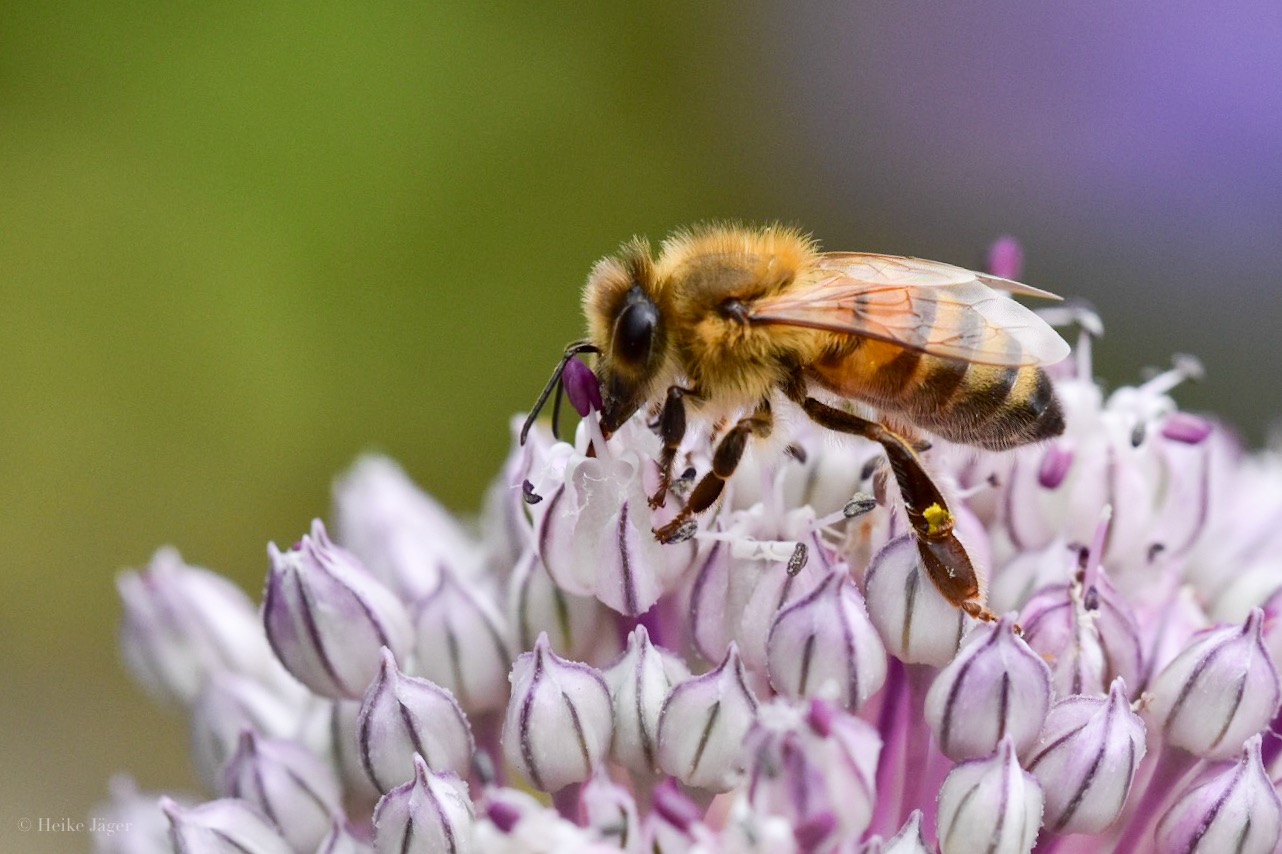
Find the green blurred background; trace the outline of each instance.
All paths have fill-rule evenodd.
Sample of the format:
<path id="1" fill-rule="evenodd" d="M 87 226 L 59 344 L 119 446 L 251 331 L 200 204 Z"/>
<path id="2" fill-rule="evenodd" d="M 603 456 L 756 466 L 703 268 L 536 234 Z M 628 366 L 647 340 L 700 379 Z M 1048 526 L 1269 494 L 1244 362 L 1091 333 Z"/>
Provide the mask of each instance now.
<path id="1" fill-rule="evenodd" d="M 562 345 L 580 332 L 577 291 L 591 262 L 626 238 L 708 218 L 779 219 L 809 227 L 830 247 L 907 253 L 975 266 L 991 238 L 1012 231 L 1025 241 L 1031 283 L 1094 301 L 1110 329 L 1100 348 L 1103 373 L 1124 382 L 1179 349 L 1202 355 L 1212 379 L 1180 394 L 1188 405 L 1225 412 L 1258 441 L 1278 406 L 1279 169 L 1276 76 L 1276 27 L 1220 33 L 1188 6 L 1189 26 L 1169 32 L 1140 19 L 1101 29 L 1087 10 L 1009 13 L 993 3 L 922 19 L 892 4 L 814 6 L 802 15 L 783 4 L 454 4 L 6 4 L 0 38 L 0 534 L 0 851 L 56 851 L 87 847 L 88 840 L 18 831 L 19 817 L 84 819 L 115 769 L 128 769 L 149 789 L 191 788 L 183 720 L 150 707 L 117 664 L 115 574 L 171 542 L 191 561 L 223 571 L 257 596 L 269 541 L 292 542 L 329 504 L 330 479 L 364 449 L 385 450 L 453 509 L 471 511 L 507 448 L 509 416 L 531 403 Z M 1179 67 L 1178 87 L 1151 64 Z M 1226 79 L 1222 58 L 1232 56 L 1241 78 Z"/>

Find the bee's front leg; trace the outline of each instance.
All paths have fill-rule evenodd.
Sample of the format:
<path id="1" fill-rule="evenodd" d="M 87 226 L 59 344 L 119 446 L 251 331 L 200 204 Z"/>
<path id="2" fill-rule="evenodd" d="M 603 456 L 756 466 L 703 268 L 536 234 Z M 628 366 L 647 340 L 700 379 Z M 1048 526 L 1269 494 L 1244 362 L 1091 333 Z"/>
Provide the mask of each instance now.
<path id="1" fill-rule="evenodd" d="M 663 444 L 659 464 L 659 485 L 654 495 L 649 498 L 649 507 L 655 509 L 664 506 L 672 480 L 672 472 L 677 452 L 685 434 L 687 425 L 684 396 L 696 394 L 693 390 L 674 385 L 669 388 L 659 419 L 659 435 Z"/>
<path id="2" fill-rule="evenodd" d="M 773 428 L 773 414 L 768 401 L 762 401 L 753 415 L 740 419 L 719 441 L 713 455 L 712 469 L 700 479 L 694 488 L 685 507 L 670 522 L 654 531 L 657 539 L 666 543 L 680 540 L 693 516 L 709 508 L 719 497 L 726 481 L 735 471 L 743 455 L 750 436 L 767 437 Z"/>

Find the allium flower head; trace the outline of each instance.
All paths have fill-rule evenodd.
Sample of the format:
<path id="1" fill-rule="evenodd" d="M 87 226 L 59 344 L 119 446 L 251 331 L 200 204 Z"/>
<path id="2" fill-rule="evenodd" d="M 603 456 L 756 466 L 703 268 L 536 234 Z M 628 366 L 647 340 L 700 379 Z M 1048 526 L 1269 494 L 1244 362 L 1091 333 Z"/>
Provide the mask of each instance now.
<path id="1" fill-rule="evenodd" d="M 1282 455 L 1247 452 L 1218 420 L 1178 409 L 1179 384 L 1201 371 L 1188 357 L 1141 383 L 1104 394 L 1091 374 L 1090 343 L 1101 331 L 1093 312 L 1069 305 L 1046 315 L 1082 330 L 1073 357 L 1049 370 L 1066 422 L 1063 436 L 998 454 L 934 439 L 919 453 L 997 621 L 979 624 L 947 599 L 932 580 L 881 445 L 828 434 L 781 400 L 774 436 L 752 440 L 718 501 L 661 544 L 653 532 L 672 521 L 710 467 L 725 426 L 692 418 L 675 451 L 657 436 L 654 410 L 601 430 L 602 392 L 594 372 L 571 351 L 560 378 L 580 424 L 564 442 L 541 424 L 514 419 L 512 445 L 475 524 L 454 518 L 388 459 L 364 456 L 335 485 L 335 540 L 319 521 L 291 548 L 271 546 L 260 607 L 226 581 L 161 549 L 146 570 L 121 575 L 123 658 L 142 688 L 188 714 L 194 763 L 204 799 L 154 798 L 118 781 L 106 811 L 138 825 L 126 848 L 120 836 L 99 840 L 99 851 L 377 852 L 896 852 L 1276 851 L 1282 831 L 1279 655 L 1282 644 Z M 992 249 L 993 271 L 1016 277 L 1023 254 L 1006 239 Z M 672 455 L 672 478 L 658 497 L 663 454 Z"/>

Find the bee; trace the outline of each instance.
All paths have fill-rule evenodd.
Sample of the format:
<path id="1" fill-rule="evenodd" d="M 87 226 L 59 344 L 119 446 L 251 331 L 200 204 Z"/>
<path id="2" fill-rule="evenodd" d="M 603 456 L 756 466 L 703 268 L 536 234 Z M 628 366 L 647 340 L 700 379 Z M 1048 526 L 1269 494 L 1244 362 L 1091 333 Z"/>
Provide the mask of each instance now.
<path id="1" fill-rule="evenodd" d="M 1054 437 L 1064 430 L 1063 413 L 1043 367 L 1065 358 L 1070 347 L 1046 322 L 1007 295 L 1058 298 L 1036 288 L 933 261 L 879 254 L 821 251 L 811 238 L 792 228 L 707 225 L 678 232 L 666 239 L 656 257 L 645 239 L 635 239 L 593 266 L 582 297 L 589 338 L 570 344 L 525 426 L 527 430 L 552 390 L 569 360 L 581 353 L 593 353 L 603 401 L 599 424 L 606 439 L 643 406 L 658 406 L 659 486 L 650 505 L 663 506 L 671 487 L 674 462 L 686 430 L 687 407 L 714 415 L 741 414 L 715 444 L 710 470 L 700 478 L 673 520 L 653 531 L 659 540 L 673 543 L 694 533 L 693 517 L 713 506 L 739 463 L 749 440 L 770 435 L 776 407 L 786 400 L 824 428 L 871 439 L 884 448 L 928 575 L 947 600 L 977 619 L 995 619 L 985 607 L 979 577 L 954 531 L 954 516 L 920 459 L 918 429 L 952 441 L 998 451 Z M 862 417 L 846 401 L 873 408 L 878 418 Z"/>

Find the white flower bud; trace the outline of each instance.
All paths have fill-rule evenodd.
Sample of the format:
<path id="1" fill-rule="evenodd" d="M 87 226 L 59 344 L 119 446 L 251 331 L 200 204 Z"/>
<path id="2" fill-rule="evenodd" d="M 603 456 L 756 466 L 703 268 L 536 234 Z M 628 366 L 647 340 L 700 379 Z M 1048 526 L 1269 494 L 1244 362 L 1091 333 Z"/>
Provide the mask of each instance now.
<path id="1" fill-rule="evenodd" d="M 571 595 L 555 585 L 535 552 L 527 551 L 515 567 L 509 589 L 509 613 L 517 649 L 531 649 L 540 633 L 547 633 L 552 647 L 568 657 L 603 666 L 614 660 L 620 651 L 613 628 L 616 616 L 595 597 Z"/>
<path id="2" fill-rule="evenodd" d="M 967 638 L 958 654 L 936 677 L 926 697 L 924 717 L 939 741 L 940 751 L 956 761 L 989 756 L 1004 738 L 1010 738 L 1017 751 L 1025 750 L 1033 744 L 1046 718 L 1051 699 L 1050 671 L 1045 662 L 1015 634 L 1013 620 L 1007 615 L 997 623 L 977 627 Z"/>
<path id="3" fill-rule="evenodd" d="M 855 710 L 882 687 L 887 670 L 885 650 L 867 615 L 863 600 L 844 566 L 840 566 L 808 595 L 778 613 L 768 635 L 767 666 L 771 684 L 784 695 L 795 698 L 822 696 L 833 696 L 840 705 Z"/>
<path id="4" fill-rule="evenodd" d="M 320 695 L 336 699 L 360 699 L 379 669 L 379 650 L 386 645 L 399 657 L 409 654 L 414 634 L 403 602 L 359 564 L 354 556 L 331 543 L 320 520 L 314 521 L 311 535 L 283 554 L 273 543 L 268 547 L 272 565 L 264 597 L 263 618 L 269 640 L 278 658 L 295 677 Z"/>
<path id="5" fill-rule="evenodd" d="M 268 687 L 297 686 L 272 655 L 254 604 L 235 584 L 210 571 L 185 564 L 174 548 L 159 548 L 144 571 L 121 573 L 116 584 L 125 609 L 119 638 L 124 661 L 136 681 L 158 701 L 185 704 L 192 702 L 213 673 L 229 671 L 256 679 Z"/>
<path id="6" fill-rule="evenodd" d="M 192 755 L 198 778 L 211 791 L 219 791 L 223 767 L 239 747 L 242 732 L 249 731 L 266 738 L 291 738 L 295 735 L 299 719 L 304 716 L 304 708 L 270 691 L 252 679 L 225 672 L 212 677 L 193 704 L 189 725 Z"/>
<path id="7" fill-rule="evenodd" d="M 1280 696 L 1278 676 L 1261 636 L 1263 612 L 1255 608 L 1242 627 L 1230 626 L 1204 632 L 1157 676 L 1151 688 L 1152 700 L 1148 708 L 1156 729 L 1170 742 L 1204 758 L 1225 759 L 1236 755 L 1245 740 L 1266 727 L 1277 712 Z"/>
<path id="8" fill-rule="evenodd" d="M 645 626 L 639 626 L 630 634 L 624 655 L 602 673 L 609 688 L 614 712 L 614 730 L 610 753 L 611 758 L 633 771 L 644 773 L 654 771 L 659 717 L 665 700 L 674 686 L 690 678 L 689 670 L 678 657 L 651 644 Z"/>
<path id="9" fill-rule="evenodd" d="M 952 659 L 958 648 L 964 625 L 964 614 L 940 593 L 922 566 L 915 538 L 910 534 L 893 539 L 877 553 L 865 576 L 865 595 L 869 615 L 889 653 L 906 663 L 942 666 Z"/>
<path id="10" fill-rule="evenodd" d="M 91 814 L 104 825 L 129 829 L 127 833 L 91 832 L 94 854 L 173 854 L 170 820 L 161 809 L 159 795 L 140 792 L 134 780 L 125 774 L 114 775 L 109 784 L 109 800 L 95 805 Z M 190 806 L 184 802 L 180 806 Z"/>
<path id="11" fill-rule="evenodd" d="M 1037 744 L 1027 753 L 1025 767 L 1039 781 L 1045 796 L 1045 824 L 1052 833 L 1096 833 L 1104 830 L 1116 820 L 1125 804 L 1136 770 L 1146 751 L 1145 728 L 1141 719 L 1129 707 L 1124 683 L 1119 679 L 1114 681 L 1108 697 L 1074 696 L 1060 700 L 1051 709 Z"/>
<path id="12" fill-rule="evenodd" d="M 413 762 L 415 770 L 413 779 L 389 791 L 379 802 L 374 812 L 374 847 L 376 854 L 467 854 L 473 850 L 472 841 L 473 814 L 466 783 L 451 773 L 437 774 L 430 770 L 420 756 L 414 755 Z"/>
<path id="13" fill-rule="evenodd" d="M 334 485 L 333 493 L 338 540 L 359 559 L 365 568 L 407 602 L 413 602 L 434 590 L 439 581 L 442 566 L 465 571 L 480 563 L 480 551 L 455 518 L 443 507 L 415 485 L 395 461 L 379 455 L 367 455 L 361 457 Z"/>
<path id="14" fill-rule="evenodd" d="M 243 731 L 237 752 L 223 770 L 222 793 L 229 797 L 239 798 L 253 805 L 278 824 L 283 836 L 296 851 L 313 851 L 326 835 L 334 818 L 342 814 L 341 788 L 332 768 L 295 742 L 281 739 L 261 739 L 250 731 Z"/>
<path id="15" fill-rule="evenodd" d="M 1217 763 L 1210 766 L 1179 796 L 1159 822 L 1156 831 L 1157 850 L 1209 854 L 1231 851 L 1237 854 L 1268 854 L 1276 849 L 1282 824 L 1282 805 L 1261 761 L 1261 738 L 1257 735 L 1248 740 L 1238 761 Z"/>
<path id="16" fill-rule="evenodd" d="M 717 791 L 728 791 L 742 776 L 744 739 L 755 720 L 757 703 L 745 680 L 744 668 L 736 646 L 732 643 L 726 657 L 718 667 L 706 674 L 686 681 L 676 687 L 665 702 L 660 717 L 658 733 L 658 763 L 660 768 L 690 786 Z"/>
<path id="17" fill-rule="evenodd" d="M 861 854 L 934 854 L 934 849 L 925 842 L 922 829 L 922 811 L 914 810 L 909 816 L 905 824 L 897 834 L 889 840 L 883 842 L 878 836 L 871 840 Z"/>
<path id="18" fill-rule="evenodd" d="M 1041 822 L 1043 796 L 1037 781 L 1019 767 L 1012 741 L 1006 736 L 992 757 L 960 763 L 949 773 L 940 790 L 938 820 L 939 845 L 942 854 L 968 854 L 979 851 L 995 854 L 1026 854 L 1032 850 Z"/>
<path id="19" fill-rule="evenodd" d="M 390 651 L 384 648 L 382 669 L 365 696 L 358 721 L 358 737 L 363 767 L 374 785 L 383 792 L 411 778 L 414 772 L 412 757 L 418 754 L 436 773 L 451 772 L 463 777 L 469 772 L 474 746 L 469 723 L 450 692 L 425 679 L 406 676 L 400 672 Z"/>
<path id="20" fill-rule="evenodd" d="M 561 658 L 553 653 L 546 635 L 541 633 L 532 651 L 522 654 L 514 664 L 511 676 L 512 692 L 504 721 L 502 738 L 505 758 L 539 789 L 554 792 L 569 784 L 586 780 L 604 759 L 609 748 L 613 729 L 612 709 L 609 691 L 600 672 L 586 665 Z"/>
<path id="21" fill-rule="evenodd" d="M 806 851 L 823 850 L 848 845 L 859 839 L 869 826 L 876 801 L 876 772 L 882 744 L 876 729 L 825 700 L 813 700 L 802 706 L 778 700 L 762 707 L 746 741 L 749 777 L 744 791 L 755 812 L 785 817 L 794 828 L 799 849 Z"/>
<path id="22" fill-rule="evenodd" d="M 642 473 L 648 463 L 632 450 L 612 458 L 574 457 L 566 468 L 564 485 L 539 504 L 538 551 L 550 576 L 562 590 L 579 595 L 593 595 L 613 610 L 628 615 L 638 615 L 648 610 L 692 559 L 695 546 L 692 542 L 676 546 L 665 546 L 652 535 L 653 521 Z"/>
<path id="23" fill-rule="evenodd" d="M 444 569 L 437 589 L 416 604 L 413 611 L 415 642 L 414 673 L 450 691 L 464 709 L 472 713 L 492 711 L 504 707 L 509 688 L 507 680 L 511 659 L 507 628 L 497 608 L 483 590 L 458 578 L 452 570 Z"/>
<path id="24" fill-rule="evenodd" d="M 628 854 L 643 854 L 644 841 L 637 806 L 631 792 L 626 788 L 612 782 L 606 773 L 599 771 L 583 785 L 580 800 L 581 810 L 586 827 L 592 829 L 600 841 Z"/>
<path id="25" fill-rule="evenodd" d="M 1051 666 L 1053 687 L 1057 698 L 1080 694 L 1104 695 L 1108 685 L 1118 678 L 1134 686 L 1142 677 L 1142 653 L 1139 629 L 1131 608 L 1102 574 L 1096 574 L 1088 589 L 1078 582 L 1054 585 L 1044 588 L 1025 605 L 1020 618 L 1024 641 Z"/>
<path id="26" fill-rule="evenodd" d="M 189 854 L 291 854 L 294 850 L 281 834 L 278 828 L 247 802 L 237 799 L 224 799 L 212 801 L 187 809 L 167 797 L 161 797 L 160 807 L 170 821 L 173 850 Z"/>

